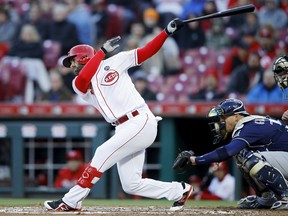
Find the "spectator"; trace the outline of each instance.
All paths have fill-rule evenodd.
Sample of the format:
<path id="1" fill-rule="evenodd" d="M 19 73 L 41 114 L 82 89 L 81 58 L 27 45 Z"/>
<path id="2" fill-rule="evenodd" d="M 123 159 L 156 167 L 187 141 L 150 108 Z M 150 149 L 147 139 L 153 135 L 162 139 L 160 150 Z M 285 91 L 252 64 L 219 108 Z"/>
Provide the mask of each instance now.
<path id="1" fill-rule="evenodd" d="M 31 58 L 42 59 L 43 57 L 44 49 L 43 51 L 42 41 L 40 36 L 36 28 L 29 24 L 27 24 L 21 27 L 19 38 L 17 38 L 15 42 L 12 45 L 8 53 L 9 56 L 16 56 L 22 58 Z"/>
<path id="2" fill-rule="evenodd" d="M 9 13 L 8 11 L 2 8 L 0 8 L 0 43 L 4 43 L 8 45 L 9 45 L 12 43 L 14 36 L 16 32 L 16 25 L 10 20 Z"/>
<path id="3" fill-rule="evenodd" d="M 212 21 L 212 25 L 211 30 L 206 32 L 206 46 L 211 49 L 216 50 L 224 49 L 230 47 L 231 43 L 231 39 L 225 33 L 225 27 L 222 20 L 220 19 L 215 19 Z"/>
<path id="4" fill-rule="evenodd" d="M 233 93 L 242 95 L 247 94 L 248 91 L 257 84 L 262 81 L 263 70 L 260 64 L 260 58 L 258 54 L 254 52 L 250 52 L 248 58 L 247 63 L 239 66 L 235 68 L 232 72 L 231 77 L 228 83 L 227 92 L 229 93 Z"/>
<path id="5" fill-rule="evenodd" d="M 41 17 L 45 20 L 50 21 L 52 18 L 52 14 L 53 8 L 56 3 L 56 2 L 60 2 L 61 1 L 53 0 L 40 0 L 36 2 L 39 4 L 39 5 L 41 9 Z"/>
<path id="6" fill-rule="evenodd" d="M 58 59 L 58 61 L 56 67 L 49 72 L 58 72 L 61 76 L 63 81 L 63 85 L 73 94 L 74 94 L 74 91 L 72 86 L 72 82 L 75 77 L 75 75 L 73 71 L 69 68 L 63 66 L 62 62 L 65 57 L 66 56 L 63 56 Z"/>
<path id="7" fill-rule="evenodd" d="M 58 73 L 54 71 L 51 71 L 50 73 L 50 77 L 51 89 L 49 92 L 45 93 L 41 96 L 41 100 L 43 101 L 52 102 L 67 102 L 72 101 L 73 97 L 72 93 L 68 90 L 66 86 L 63 85 L 63 81 L 61 75 Z"/>
<path id="8" fill-rule="evenodd" d="M 231 27 L 235 29 L 239 29 L 240 26 L 243 26 L 244 22 L 245 24 L 246 16 L 248 15 L 244 14 L 238 14 L 240 15 L 236 15 L 228 17 L 228 21 L 227 26 Z M 236 0 L 236 1 L 234 0 L 235 4 L 231 7 L 238 7 L 246 5 L 252 2 L 248 0 Z"/>
<path id="9" fill-rule="evenodd" d="M 160 15 L 160 22 L 159 24 L 161 28 L 163 28 L 173 19 L 180 16 L 182 12 L 183 8 L 182 1 L 184 0 L 154 0 L 156 9 Z"/>
<path id="10" fill-rule="evenodd" d="M 205 2 L 203 10 L 201 14 L 203 15 L 207 15 L 212 13 L 216 13 L 217 12 L 217 8 L 214 0 L 205 0 Z M 201 21 L 201 26 L 204 32 L 210 31 L 210 28 L 211 30 L 213 24 L 213 20 L 212 19 L 209 19 Z"/>
<path id="11" fill-rule="evenodd" d="M 60 169 L 54 183 L 54 187 L 57 188 L 67 188 L 69 189 L 76 184 L 77 181 L 81 176 L 86 167 L 85 163 L 83 161 L 82 155 L 80 151 L 76 150 L 70 150 L 67 154 L 66 156 L 67 164 L 64 168 Z"/>
<path id="12" fill-rule="evenodd" d="M 188 15 L 191 14 L 196 14 L 194 15 L 198 16 L 202 15 L 203 10 L 206 0 L 190 0 L 183 4 L 183 10 L 181 15 L 181 19 L 187 19 Z"/>
<path id="13" fill-rule="evenodd" d="M 287 24 L 287 16 L 284 11 L 280 8 L 279 7 L 279 0 L 266 0 L 264 6 L 259 10 L 258 14 L 260 25 L 268 24 L 272 25 L 275 29 L 279 30 L 285 28 Z"/>
<path id="14" fill-rule="evenodd" d="M 220 163 L 212 163 L 209 169 L 209 173 L 213 173 L 214 177 L 208 187 L 208 190 L 200 191 L 197 196 L 196 194 L 196 199 L 207 200 L 220 200 L 231 201 L 235 200 L 234 193 L 235 195 L 235 178 L 230 174 L 228 170 L 227 163 L 224 161 Z"/>
<path id="15" fill-rule="evenodd" d="M 278 44 L 275 42 L 277 41 L 276 34 L 275 30 L 272 25 L 268 24 L 265 24 L 260 26 L 257 39 L 259 44 L 257 52 L 258 52 L 262 60 L 263 59 L 270 59 L 270 63 L 276 56 L 276 51 L 278 47 Z"/>
<path id="16" fill-rule="evenodd" d="M 201 27 L 200 22 L 190 22 L 179 31 L 176 33 L 175 34 L 175 38 L 180 50 L 184 50 L 198 48 L 205 45 L 206 41 L 206 36 L 202 28 Z M 196 17 L 195 15 L 191 14 L 187 16 L 189 19 L 192 18 Z"/>
<path id="17" fill-rule="evenodd" d="M 69 10 L 68 17 L 67 15 L 67 20 L 74 24 L 76 26 L 79 40 L 80 40 L 80 43 L 92 45 L 94 45 L 95 41 L 95 27 L 92 21 L 92 16 L 89 10 L 87 5 L 82 1 L 84 0 L 65 0 L 68 6 Z"/>
<path id="18" fill-rule="evenodd" d="M 139 44 L 143 37 L 145 32 L 144 26 L 142 23 L 138 22 L 135 22 L 131 24 L 130 29 L 130 33 L 125 36 L 122 38 L 123 42 L 124 45 L 123 50 L 128 50 L 126 51 L 139 47 Z"/>
<path id="19" fill-rule="evenodd" d="M 46 20 L 42 18 L 42 12 L 39 4 L 37 3 L 31 3 L 28 13 L 27 13 L 22 22 L 20 25 L 21 27 L 26 24 L 29 24 L 35 26 L 42 39 L 43 40 L 47 39 L 47 30 L 48 24 Z M 18 31 L 17 36 L 18 38 L 19 33 Z"/>
<path id="20" fill-rule="evenodd" d="M 95 26 L 95 31 L 96 31 L 95 35 L 95 39 L 97 43 L 98 44 L 102 44 L 103 41 L 105 41 L 105 34 L 109 17 L 109 16 L 106 9 L 107 5 L 106 1 L 104 0 L 92 0 L 91 7 L 91 12 L 93 25 Z"/>
<path id="21" fill-rule="evenodd" d="M 121 49 L 127 51 L 138 48 L 140 45 L 140 43 L 143 38 L 144 32 L 145 34 L 144 26 L 143 24 L 139 22 L 135 22 L 134 24 L 133 22 L 130 28 L 130 34 L 129 34 L 125 36 L 124 37 L 122 41 L 124 42 L 120 45 L 122 46 Z M 131 75 L 141 68 L 141 66 L 134 66 L 136 67 L 129 68 L 128 71 L 129 75 Z"/>
<path id="22" fill-rule="evenodd" d="M 61 55 L 65 55 L 68 53 L 69 49 L 75 45 L 79 44 L 79 40 L 77 34 L 74 33 L 77 32 L 75 25 L 68 21 L 67 20 L 67 15 L 68 11 L 66 6 L 63 4 L 56 4 L 53 6 L 52 13 L 52 21 L 50 24 L 48 28 L 48 37 L 49 39 L 57 41 L 61 43 L 62 50 Z"/>
<path id="23" fill-rule="evenodd" d="M 144 99 L 144 100 L 149 101 L 156 101 L 156 94 L 148 88 L 148 86 L 147 73 L 141 70 L 139 70 L 135 72 L 132 77 L 133 81 L 134 84 L 136 89 Z"/>
<path id="24" fill-rule="evenodd" d="M 274 78 L 274 75 L 272 71 L 271 66 L 264 71 L 263 77 L 263 81 L 261 82 L 251 89 L 246 98 L 246 102 L 249 103 L 282 103 L 287 101 L 283 101 L 282 93 L 280 89 L 281 88 L 278 88 Z"/>
<path id="25" fill-rule="evenodd" d="M 47 70 L 42 60 L 43 55 L 43 51 L 42 42 L 39 34 L 34 26 L 27 24 L 21 28 L 19 37 L 8 52 L 8 55 L 17 58 L 21 58 L 21 64 L 23 64 L 24 70 L 28 79 L 26 81 L 26 85 L 24 101 L 26 103 L 32 103 L 37 96 L 38 86 L 42 92 L 46 92 L 50 90 L 50 84 Z M 35 87 L 35 81 L 38 84 Z"/>
<path id="26" fill-rule="evenodd" d="M 246 15 L 245 13 L 245 18 L 243 22 L 238 27 L 237 25 L 237 29 L 241 29 L 239 31 L 240 34 L 244 32 L 248 32 L 255 37 L 258 31 L 259 26 L 259 22 L 258 17 L 256 13 L 247 13 Z"/>
<path id="27" fill-rule="evenodd" d="M 241 65 L 247 62 L 248 55 L 248 51 L 249 47 L 245 42 L 239 39 L 237 42 L 237 45 L 230 50 L 224 62 L 223 69 L 223 74 L 226 78 L 230 77 L 231 73 L 236 67 Z"/>
<path id="28" fill-rule="evenodd" d="M 197 93 L 193 94 L 190 95 L 190 100 L 194 100 L 213 101 L 223 99 L 225 95 L 223 94 L 225 93 L 221 93 L 218 91 L 218 87 L 217 70 L 215 69 L 208 69 L 205 74 L 204 76 L 203 85 Z"/>
<path id="29" fill-rule="evenodd" d="M 172 37 L 168 37 L 160 51 L 156 53 L 155 58 L 151 58 L 144 62 L 141 66 L 143 70 L 156 75 L 160 75 L 161 74 L 165 76 L 175 74 L 179 72 L 180 66 L 179 52 L 179 48 L 176 42 Z M 152 8 L 149 8 L 144 11 L 143 16 L 145 26 L 148 33 L 140 42 L 140 46 L 141 46 L 147 43 L 158 34 L 162 30 L 158 26 L 159 15 L 156 10 Z"/>

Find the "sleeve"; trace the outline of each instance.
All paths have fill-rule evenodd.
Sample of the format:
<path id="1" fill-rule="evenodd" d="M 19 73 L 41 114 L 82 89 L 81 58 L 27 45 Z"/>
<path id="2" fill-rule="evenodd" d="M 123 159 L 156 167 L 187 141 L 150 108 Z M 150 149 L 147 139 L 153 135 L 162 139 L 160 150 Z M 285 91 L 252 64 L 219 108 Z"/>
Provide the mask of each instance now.
<path id="1" fill-rule="evenodd" d="M 158 35 L 143 47 L 137 49 L 137 63 L 140 64 L 151 57 L 158 52 L 164 43 L 168 36 L 165 31 L 166 30 L 162 30 Z"/>
<path id="2" fill-rule="evenodd" d="M 230 143 L 225 146 L 218 148 L 215 150 L 209 153 L 205 154 L 201 156 L 196 157 L 195 160 L 196 164 L 199 165 L 209 164 L 213 162 L 220 162 L 226 160 L 231 157 L 237 154 L 243 149 L 247 146 L 247 143 L 242 140 L 241 140 L 235 139 L 237 140 L 232 140 Z"/>
<path id="3" fill-rule="evenodd" d="M 89 86 L 92 78 L 95 74 L 99 68 L 99 66 L 102 60 L 104 59 L 105 55 L 103 51 L 101 50 L 99 50 L 86 64 L 75 79 L 73 86 L 75 86 L 74 91 L 76 87 L 76 89 L 83 93 L 86 93 Z"/>
<path id="4" fill-rule="evenodd" d="M 258 145 L 260 140 L 264 137 L 266 136 L 264 132 L 264 127 L 260 127 L 263 125 L 255 123 L 256 120 L 257 123 L 257 119 L 253 121 L 252 121 L 245 123 L 245 127 L 241 128 L 241 130 L 235 134 L 238 134 L 234 136 L 234 141 L 238 140 L 246 143 L 247 146 L 252 147 L 256 144 Z"/>

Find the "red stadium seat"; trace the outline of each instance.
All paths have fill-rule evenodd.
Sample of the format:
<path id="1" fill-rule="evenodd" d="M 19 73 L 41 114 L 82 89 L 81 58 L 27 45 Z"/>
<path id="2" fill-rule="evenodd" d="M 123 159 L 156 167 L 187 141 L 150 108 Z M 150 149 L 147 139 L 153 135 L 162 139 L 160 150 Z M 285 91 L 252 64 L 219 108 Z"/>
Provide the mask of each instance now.
<path id="1" fill-rule="evenodd" d="M 43 60 L 45 65 L 48 69 L 52 68 L 56 66 L 61 53 L 61 45 L 59 42 L 50 40 L 46 40 L 43 42 L 44 54 Z"/>
<path id="2" fill-rule="evenodd" d="M 24 73 L 24 71 L 19 59 L 13 59 L 5 58 L 1 60 L 0 65 L 0 89 L 1 93 L 0 100 L 3 101 L 10 101 L 14 99 L 18 96 L 22 97 L 24 96 L 26 81 L 26 76 Z"/>

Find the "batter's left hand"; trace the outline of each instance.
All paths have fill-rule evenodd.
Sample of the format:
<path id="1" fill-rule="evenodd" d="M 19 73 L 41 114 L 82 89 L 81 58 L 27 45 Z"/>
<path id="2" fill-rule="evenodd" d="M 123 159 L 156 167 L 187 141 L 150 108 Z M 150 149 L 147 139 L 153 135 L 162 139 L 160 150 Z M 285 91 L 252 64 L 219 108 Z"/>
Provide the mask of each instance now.
<path id="1" fill-rule="evenodd" d="M 165 30 L 168 35 L 172 34 L 176 31 L 183 27 L 184 23 L 178 18 L 176 18 L 171 21 L 169 23 L 165 29 Z"/>
<path id="2" fill-rule="evenodd" d="M 119 42 L 121 38 L 122 37 L 118 36 L 113 38 L 112 38 L 106 41 L 101 48 L 105 54 L 113 51 L 117 48 L 119 47 Z"/>

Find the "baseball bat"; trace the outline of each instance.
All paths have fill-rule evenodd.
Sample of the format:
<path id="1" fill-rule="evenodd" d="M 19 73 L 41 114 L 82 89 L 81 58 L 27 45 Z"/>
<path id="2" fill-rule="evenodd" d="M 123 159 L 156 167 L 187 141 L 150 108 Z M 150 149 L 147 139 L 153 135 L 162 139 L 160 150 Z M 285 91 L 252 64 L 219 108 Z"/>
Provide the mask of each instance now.
<path id="1" fill-rule="evenodd" d="M 194 18 L 181 21 L 184 23 L 188 23 L 203 20 L 207 19 L 223 17 L 235 15 L 249 12 L 253 12 L 255 10 L 255 6 L 252 4 L 248 4 L 250 5 L 246 5 L 229 9 L 222 11 L 220 11 L 216 13 L 209 14 L 207 15 Z"/>

